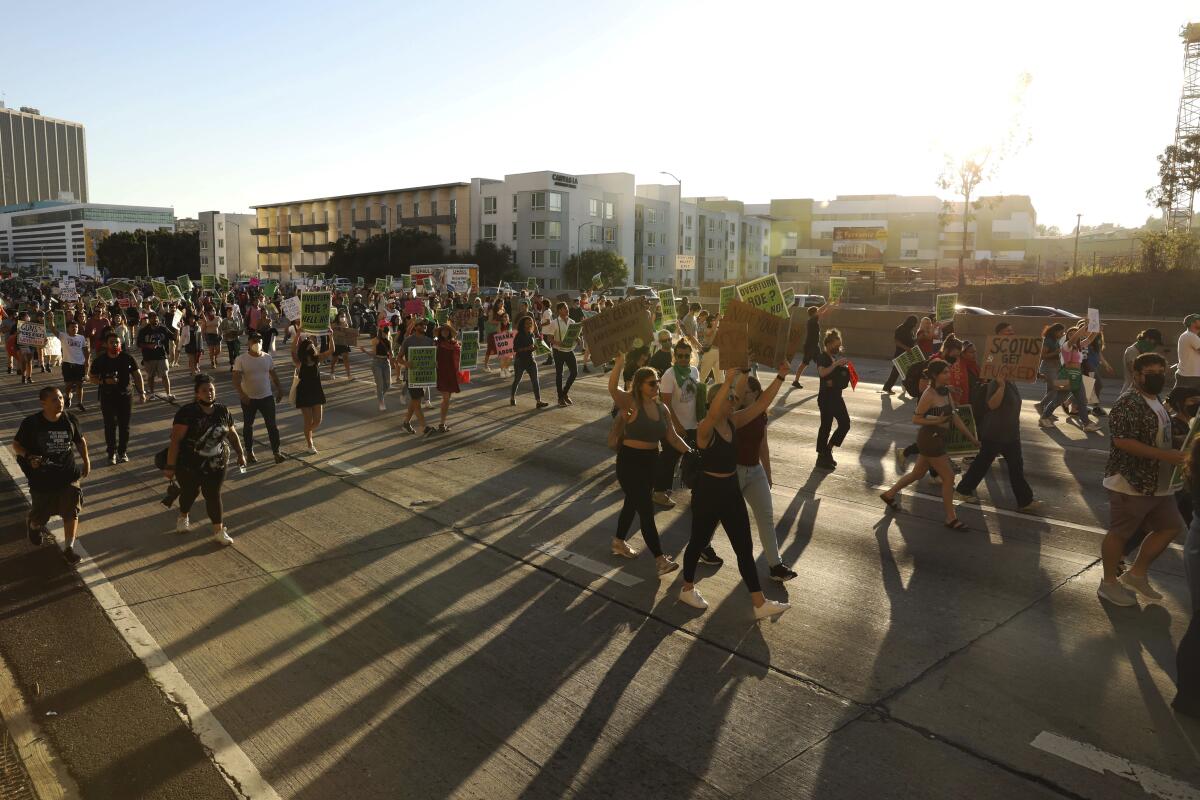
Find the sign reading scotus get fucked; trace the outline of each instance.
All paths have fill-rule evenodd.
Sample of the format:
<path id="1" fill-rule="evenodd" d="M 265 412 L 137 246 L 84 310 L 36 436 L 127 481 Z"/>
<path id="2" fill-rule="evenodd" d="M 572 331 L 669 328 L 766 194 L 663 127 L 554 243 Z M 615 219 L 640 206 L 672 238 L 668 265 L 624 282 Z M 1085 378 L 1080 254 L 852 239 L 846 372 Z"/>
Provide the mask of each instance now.
<path id="1" fill-rule="evenodd" d="M 985 380 L 1002 377 L 1011 381 L 1034 382 L 1038 379 L 1041 359 L 1042 339 L 1036 336 L 997 336 L 988 337 L 980 364 L 980 377 Z"/>
<path id="2" fill-rule="evenodd" d="M 639 344 L 646 344 L 652 341 L 655 332 L 649 313 L 649 303 L 645 297 L 635 297 L 623 301 L 600 314 L 586 319 L 582 323 L 582 333 L 587 343 L 593 364 L 601 365 L 613 359 L 617 354 L 626 352 Z"/>

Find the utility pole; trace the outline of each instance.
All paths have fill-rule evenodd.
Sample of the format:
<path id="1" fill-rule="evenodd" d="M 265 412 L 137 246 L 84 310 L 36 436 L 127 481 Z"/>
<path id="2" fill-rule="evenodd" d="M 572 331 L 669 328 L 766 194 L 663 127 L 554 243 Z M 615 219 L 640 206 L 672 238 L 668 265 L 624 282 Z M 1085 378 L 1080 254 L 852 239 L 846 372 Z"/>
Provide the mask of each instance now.
<path id="1" fill-rule="evenodd" d="M 678 201 L 677 236 L 677 255 L 682 256 L 684 229 L 683 222 L 684 216 L 682 204 L 682 183 L 680 178 L 669 172 L 663 171 L 659 173 L 671 177 L 677 181 L 678 187 Z M 675 276 L 674 284 L 682 290 L 683 286 L 678 273 L 678 265 L 677 263 L 674 270 Z"/>
<path id="2" fill-rule="evenodd" d="M 1072 266 L 1072 277 L 1074 277 L 1077 273 L 1078 247 L 1081 218 L 1082 214 L 1077 212 L 1077 223 L 1075 231 L 1074 244 L 1074 252 Z"/>
<path id="3" fill-rule="evenodd" d="M 149 231 L 144 231 L 145 262 L 145 273 L 147 280 L 150 276 L 149 267 L 149 252 L 148 247 L 149 235 Z"/>

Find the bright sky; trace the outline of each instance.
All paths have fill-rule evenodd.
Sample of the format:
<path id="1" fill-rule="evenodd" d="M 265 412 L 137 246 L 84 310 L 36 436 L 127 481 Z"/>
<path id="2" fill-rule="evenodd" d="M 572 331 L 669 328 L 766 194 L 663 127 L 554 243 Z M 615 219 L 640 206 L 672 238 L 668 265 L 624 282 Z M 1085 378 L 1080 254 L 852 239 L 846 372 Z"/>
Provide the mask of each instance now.
<path id="1" fill-rule="evenodd" d="M 1023 99 L 1021 121 L 1031 141 L 1003 162 L 983 192 L 1031 195 L 1041 223 L 1071 229 L 1078 211 L 1087 223 L 1141 224 L 1151 212 L 1143 193 L 1155 181 L 1155 155 L 1172 141 L 1182 78 L 1182 46 L 1176 35 L 1189 10 L 1181 0 L 1094 2 L 838 2 L 666 0 L 577 4 L 542 0 L 444 3 L 308 0 L 191 3 L 124 1 L 116 5 L 72 0 L 8 4 L 0 81 L 8 106 L 28 105 L 87 126 L 92 201 L 174 206 L 179 217 L 205 210 L 244 211 L 253 204 L 551 169 L 573 173 L 627 171 L 641 182 L 670 182 L 657 172 L 667 169 L 682 177 L 686 195 L 721 195 L 756 203 L 778 198 L 870 193 L 935 194 L 946 148 L 971 149 L 1003 138 L 1013 116 L 1012 92 L 1023 72 L 1033 77 Z"/>

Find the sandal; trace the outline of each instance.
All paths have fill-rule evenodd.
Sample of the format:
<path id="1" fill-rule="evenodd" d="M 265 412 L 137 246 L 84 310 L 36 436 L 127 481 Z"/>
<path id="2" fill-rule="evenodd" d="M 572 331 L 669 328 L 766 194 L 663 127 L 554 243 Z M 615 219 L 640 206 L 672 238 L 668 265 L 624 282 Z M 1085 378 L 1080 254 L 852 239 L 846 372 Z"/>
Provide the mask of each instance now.
<path id="1" fill-rule="evenodd" d="M 899 504 L 894 496 L 889 499 L 885 491 L 885 493 L 879 495 L 879 497 L 892 512 L 900 513 L 901 509 Z"/>
<path id="2" fill-rule="evenodd" d="M 960 519 L 956 518 L 954 520 L 944 523 L 944 526 L 950 529 L 958 531 L 970 531 L 969 527 L 963 523 Z"/>

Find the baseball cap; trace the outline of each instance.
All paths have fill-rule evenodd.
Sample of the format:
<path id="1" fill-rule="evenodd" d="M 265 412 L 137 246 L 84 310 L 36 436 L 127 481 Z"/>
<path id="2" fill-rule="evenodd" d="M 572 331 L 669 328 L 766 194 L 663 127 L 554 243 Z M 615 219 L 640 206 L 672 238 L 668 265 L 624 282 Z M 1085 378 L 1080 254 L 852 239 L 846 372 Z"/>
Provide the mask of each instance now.
<path id="1" fill-rule="evenodd" d="M 1183 325 L 1186 329 L 1188 327 L 1198 320 L 1200 320 L 1200 314 L 1194 314 L 1191 314 L 1184 318 Z"/>
<path id="2" fill-rule="evenodd" d="M 252 330 L 248 333 L 247 337 L 248 341 L 262 341 L 262 335 L 257 331 Z"/>

